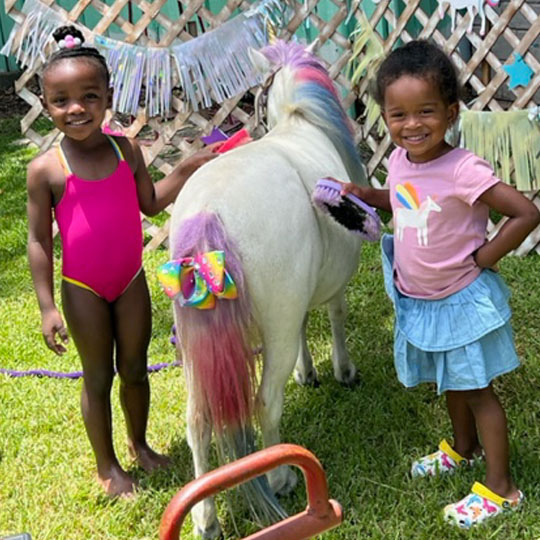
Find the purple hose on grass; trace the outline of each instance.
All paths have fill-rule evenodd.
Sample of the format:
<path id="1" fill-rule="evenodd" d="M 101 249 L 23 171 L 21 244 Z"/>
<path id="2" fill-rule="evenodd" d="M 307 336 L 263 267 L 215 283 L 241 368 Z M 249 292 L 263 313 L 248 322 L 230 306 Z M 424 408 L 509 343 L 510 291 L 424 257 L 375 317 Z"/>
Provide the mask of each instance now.
<path id="1" fill-rule="evenodd" d="M 70 372 L 59 372 L 39 369 L 35 369 L 23 371 L 0 368 L 0 374 L 4 374 L 14 378 L 17 377 L 31 376 L 55 378 L 66 379 L 76 379 L 82 377 L 83 373 L 82 371 Z M 167 367 L 178 366 L 183 364 L 179 361 L 168 363 L 160 363 L 148 366 L 147 371 L 151 373 L 155 372 Z M 176 328 L 173 324 L 171 331 L 172 335 L 169 341 L 171 344 L 176 345 L 177 341 L 176 334 Z M 117 371 L 115 367 L 115 374 Z"/>
<path id="2" fill-rule="evenodd" d="M 82 371 L 68 372 L 61 372 L 39 369 L 35 369 L 23 371 L 0 368 L 0 374 L 4 374 L 15 378 L 17 377 L 32 376 L 65 379 L 76 379 L 82 377 L 83 373 Z M 169 363 L 161 363 L 148 366 L 148 372 L 155 372 L 167 367 L 180 366 L 182 362 L 177 361 Z"/>

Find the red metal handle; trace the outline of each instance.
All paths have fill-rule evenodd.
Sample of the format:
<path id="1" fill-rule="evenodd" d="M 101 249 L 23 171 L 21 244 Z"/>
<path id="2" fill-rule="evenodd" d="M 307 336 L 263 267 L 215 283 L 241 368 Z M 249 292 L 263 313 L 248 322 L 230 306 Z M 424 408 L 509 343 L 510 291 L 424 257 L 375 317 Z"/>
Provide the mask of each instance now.
<path id="1" fill-rule="evenodd" d="M 328 499 L 328 491 L 325 473 L 318 459 L 309 451 L 301 446 L 290 444 L 279 444 L 254 453 L 202 475 L 184 486 L 171 500 L 162 516 L 159 535 L 160 540 L 179 540 L 182 523 L 192 507 L 201 500 L 267 472 L 279 466 L 289 464 L 298 466 L 305 475 L 308 506 L 305 511 L 288 518 L 248 537 L 244 540 L 304 540 L 340 524 L 343 517 L 341 507 L 338 502 Z"/>

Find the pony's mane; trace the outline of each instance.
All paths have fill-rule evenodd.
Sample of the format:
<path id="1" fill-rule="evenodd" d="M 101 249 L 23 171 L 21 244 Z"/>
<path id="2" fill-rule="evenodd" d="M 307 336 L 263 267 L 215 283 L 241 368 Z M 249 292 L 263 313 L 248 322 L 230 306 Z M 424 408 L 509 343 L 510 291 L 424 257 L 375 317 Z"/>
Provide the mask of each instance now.
<path id="1" fill-rule="evenodd" d="M 354 141 L 354 134 L 348 117 L 342 106 L 335 86 L 322 62 L 298 43 L 279 40 L 274 44 L 266 47 L 261 51 L 273 65 L 274 69 L 289 67 L 294 73 L 293 99 L 290 108 L 291 114 L 298 114 L 322 130 L 331 140 L 345 165 L 351 181 L 355 182 L 366 183 L 365 174 Z"/>

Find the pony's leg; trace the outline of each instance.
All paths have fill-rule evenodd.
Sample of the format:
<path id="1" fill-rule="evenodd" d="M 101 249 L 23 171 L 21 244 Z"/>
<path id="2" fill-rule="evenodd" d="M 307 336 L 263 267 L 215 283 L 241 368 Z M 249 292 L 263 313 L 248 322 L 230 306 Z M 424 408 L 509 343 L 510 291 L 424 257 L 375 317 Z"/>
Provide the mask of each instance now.
<path id="1" fill-rule="evenodd" d="M 272 330 L 264 329 L 263 335 L 272 337 L 264 343 L 264 364 L 261 382 L 257 395 L 259 420 L 261 428 L 264 447 L 270 446 L 280 443 L 280 422 L 283 409 L 285 385 L 294 367 L 298 355 L 299 339 L 301 328 L 300 318 L 298 325 L 294 330 L 290 324 L 273 327 Z M 284 496 L 295 488 L 297 481 L 296 475 L 289 466 L 281 466 L 270 471 L 267 475 L 270 486 L 273 492 Z"/>
<path id="2" fill-rule="evenodd" d="M 328 302 L 328 309 L 331 326 L 333 341 L 333 345 L 332 358 L 335 378 L 342 384 L 350 385 L 354 383 L 356 374 L 356 367 L 350 359 L 346 346 L 345 323 L 347 311 L 345 299 L 344 288 Z"/>
<path id="3" fill-rule="evenodd" d="M 211 426 L 200 417 L 202 416 L 195 411 L 195 406 L 191 388 L 188 388 L 187 415 L 187 440 L 192 452 L 195 475 L 196 479 L 209 470 L 208 461 L 209 448 L 211 440 Z M 217 517 L 216 509 L 213 497 L 209 497 L 194 506 L 192 510 L 192 518 L 195 529 L 195 534 L 201 536 L 205 539 L 213 539 L 221 536 L 221 529 Z"/>
<path id="4" fill-rule="evenodd" d="M 476 10 L 479 15 L 481 19 L 481 23 L 480 34 L 482 36 L 484 36 L 486 28 L 485 29 L 486 23 L 486 17 L 483 4 L 483 0 L 479 3 L 477 10 Z"/>
<path id="5" fill-rule="evenodd" d="M 445 11 L 444 7 L 445 1 L 443 0 L 439 0 L 438 11 L 439 15 L 441 19 L 444 17 L 444 11 Z"/>
<path id="6" fill-rule="evenodd" d="M 467 9 L 468 12 L 470 17 L 470 21 L 467 28 L 467 33 L 471 33 L 473 28 L 474 21 L 476 14 L 475 10 L 473 6 L 469 6 Z"/>
<path id="7" fill-rule="evenodd" d="M 302 327 L 300 339 L 300 346 L 294 372 L 295 381 L 300 385 L 319 387 L 319 382 L 317 372 L 313 364 L 313 360 L 307 344 L 306 332 L 308 319 L 308 313 L 306 313 Z"/>

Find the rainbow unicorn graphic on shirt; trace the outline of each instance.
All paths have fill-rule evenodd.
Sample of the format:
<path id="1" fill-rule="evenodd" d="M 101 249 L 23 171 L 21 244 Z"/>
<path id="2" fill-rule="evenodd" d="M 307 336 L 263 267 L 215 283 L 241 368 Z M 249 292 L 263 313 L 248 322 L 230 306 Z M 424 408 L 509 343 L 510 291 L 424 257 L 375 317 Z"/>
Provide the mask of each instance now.
<path id="1" fill-rule="evenodd" d="M 404 206 L 395 210 L 395 217 L 396 235 L 399 241 L 403 241 L 403 235 L 405 227 L 417 228 L 417 240 L 419 245 L 428 246 L 428 216 L 431 211 L 441 212 L 441 207 L 429 196 L 421 203 L 416 189 L 409 181 L 396 186 L 395 191 L 397 200 Z"/>

